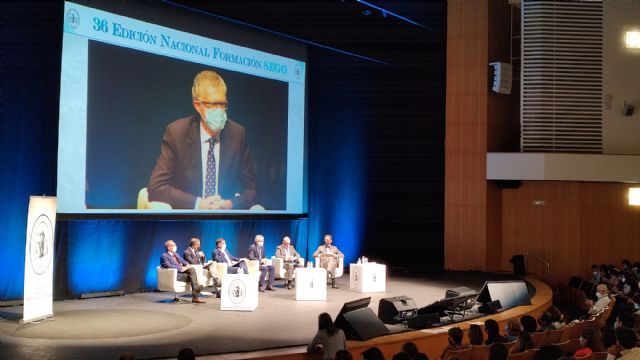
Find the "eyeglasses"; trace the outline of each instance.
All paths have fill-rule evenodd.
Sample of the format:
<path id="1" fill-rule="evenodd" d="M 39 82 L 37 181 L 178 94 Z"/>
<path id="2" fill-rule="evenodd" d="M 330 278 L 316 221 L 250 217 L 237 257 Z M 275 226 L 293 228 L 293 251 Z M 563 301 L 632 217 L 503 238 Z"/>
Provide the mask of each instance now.
<path id="1" fill-rule="evenodd" d="M 222 109 L 227 110 L 228 108 L 228 103 L 226 102 L 208 102 L 197 100 L 198 103 L 202 104 L 205 108 L 210 109 Z"/>

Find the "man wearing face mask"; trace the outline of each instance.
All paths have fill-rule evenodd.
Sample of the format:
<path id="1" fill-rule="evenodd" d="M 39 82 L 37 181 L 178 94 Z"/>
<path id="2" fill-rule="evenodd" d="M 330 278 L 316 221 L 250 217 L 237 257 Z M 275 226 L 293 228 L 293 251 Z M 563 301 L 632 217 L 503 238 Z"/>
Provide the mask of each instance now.
<path id="1" fill-rule="evenodd" d="M 192 303 L 206 303 L 199 299 L 198 296 L 204 286 L 198 285 L 196 272 L 188 263 L 177 254 L 177 246 L 173 240 L 167 240 L 164 244 L 167 251 L 161 255 L 160 262 L 162 268 L 172 268 L 177 269 L 177 281 L 190 282 L 192 291 Z"/>
<path id="2" fill-rule="evenodd" d="M 257 260 L 260 262 L 259 269 L 261 273 L 259 279 L 259 292 L 265 292 L 265 284 L 267 281 L 267 274 L 268 276 L 268 282 L 266 285 L 266 290 L 271 291 L 276 291 L 273 287 L 274 283 L 275 273 L 275 269 L 272 265 L 268 264 L 265 257 L 264 244 L 264 237 L 261 235 L 257 235 L 254 240 L 254 244 L 250 245 L 247 258 L 251 260 Z"/>
<path id="3" fill-rule="evenodd" d="M 148 186 L 149 200 L 164 202 L 177 209 L 222 210 L 233 209 L 247 209 L 256 203 L 256 178 L 253 164 L 245 137 L 245 129 L 237 123 L 227 118 L 227 88 L 225 82 L 216 72 L 207 70 L 198 73 L 194 79 L 192 90 L 193 105 L 197 114 L 174 121 L 167 126 L 162 141 L 160 155 L 150 177 Z"/>
<path id="4" fill-rule="evenodd" d="M 608 289 L 606 284 L 601 284 L 596 287 L 596 293 L 597 301 L 595 302 L 589 299 L 584 302 L 590 307 L 588 311 L 588 315 L 596 315 L 607 306 L 608 306 L 611 300 L 608 295 Z"/>
<path id="5" fill-rule="evenodd" d="M 212 257 L 216 262 L 223 263 L 227 263 L 227 273 L 232 274 L 237 274 L 241 269 L 243 274 L 248 274 L 248 268 L 244 260 L 236 257 L 230 254 L 226 248 L 226 241 L 222 238 L 218 238 L 216 241 L 217 248 L 212 252 Z"/>

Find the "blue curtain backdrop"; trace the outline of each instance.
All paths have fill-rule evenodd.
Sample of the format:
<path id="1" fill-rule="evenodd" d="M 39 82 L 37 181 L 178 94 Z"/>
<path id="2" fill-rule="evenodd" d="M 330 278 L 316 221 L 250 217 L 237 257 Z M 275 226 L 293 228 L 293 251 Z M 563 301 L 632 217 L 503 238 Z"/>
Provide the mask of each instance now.
<path id="1" fill-rule="evenodd" d="M 57 299 L 75 297 L 82 293 L 123 289 L 130 292 L 155 288 L 155 270 L 166 239 L 173 238 L 183 250 L 189 238 L 195 236 L 201 237 L 207 254 L 213 249 L 215 238 L 225 236 L 233 253 L 242 255 L 256 233 L 265 234 L 267 250 L 273 252 L 283 235 L 291 235 L 296 246 L 306 259 L 316 249 L 325 233 L 332 233 L 336 244 L 342 249 L 348 262 L 358 257 L 362 241 L 366 190 L 364 142 L 361 136 L 365 113 L 349 103 L 342 103 L 340 114 L 325 110 L 325 105 L 309 109 L 308 219 L 291 220 L 219 221 L 147 221 L 91 220 L 57 221 L 54 295 Z M 58 106 L 61 40 L 63 10 L 61 2 L 1 2 L 0 7 L 4 18 L 0 26 L 2 37 L 0 45 L 1 61 L 2 110 L 0 116 L 0 225 L 5 237 L 1 252 L 0 301 L 19 299 L 23 296 L 23 272 L 25 248 L 25 229 L 29 195 L 55 195 L 56 181 Z M 318 89 L 312 96 L 335 95 L 335 88 Z"/>

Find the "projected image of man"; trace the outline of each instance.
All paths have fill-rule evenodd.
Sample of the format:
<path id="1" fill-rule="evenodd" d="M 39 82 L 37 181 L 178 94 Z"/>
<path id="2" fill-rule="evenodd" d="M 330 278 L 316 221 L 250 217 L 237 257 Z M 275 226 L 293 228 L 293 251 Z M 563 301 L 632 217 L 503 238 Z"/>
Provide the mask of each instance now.
<path id="1" fill-rule="evenodd" d="M 161 152 L 148 184 L 149 200 L 167 203 L 177 209 L 222 210 L 235 209 L 248 209 L 255 204 L 257 194 L 255 171 L 246 140 L 244 127 L 227 118 L 227 87 L 221 76 L 213 71 L 202 71 L 195 76 L 192 88 L 192 101 L 197 114 L 174 121 L 167 126 L 161 144 Z"/>

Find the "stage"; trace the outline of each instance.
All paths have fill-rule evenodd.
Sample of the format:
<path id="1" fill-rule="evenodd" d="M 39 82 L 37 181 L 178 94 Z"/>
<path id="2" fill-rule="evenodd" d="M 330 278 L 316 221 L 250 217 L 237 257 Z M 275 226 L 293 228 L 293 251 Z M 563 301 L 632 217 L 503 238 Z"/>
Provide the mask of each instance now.
<path id="1" fill-rule="evenodd" d="M 405 275 L 388 274 L 386 293 L 360 293 L 349 290 L 348 273 L 338 279 L 339 289 L 328 289 L 327 301 L 295 301 L 295 290 L 283 289 L 279 280 L 276 292 L 260 293 L 259 306 L 255 312 L 232 312 L 220 310 L 220 298 L 204 297 L 206 304 L 175 304 L 162 302 L 172 297 L 171 293 L 157 292 L 130 294 L 124 296 L 54 302 L 54 318 L 20 326 L 22 306 L 0 308 L 0 358 L 43 359 L 116 359 L 121 352 L 130 351 L 139 359 L 175 357 L 182 347 L 191 347 L 197 355 L 226 354 L 307 345 L 317 330 L 317 315 L 324 311 L 335 317 L 345 302 L 369 296 L 373 297 L 370 306 L 376 313 L 380 298 L 402 295 L 412 297 L 419 308 L 444 297 L 446 289 L 463 286 L 479 291 L 486 280 L 509 280 L 515 278 L 508 275 L 467 272 L 443 272 L 418 277 Z"/>

